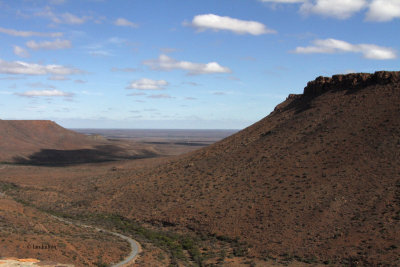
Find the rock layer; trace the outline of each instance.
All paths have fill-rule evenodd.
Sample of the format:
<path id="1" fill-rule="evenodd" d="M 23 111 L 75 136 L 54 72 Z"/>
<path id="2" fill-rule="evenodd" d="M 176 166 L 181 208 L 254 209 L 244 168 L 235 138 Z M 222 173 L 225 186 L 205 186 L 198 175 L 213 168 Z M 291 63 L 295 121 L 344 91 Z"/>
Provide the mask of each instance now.
<path id="1" fill-rule="evenodd" d="M 365 87 L 373 85 L 384 85 L 392 83 L 400 83 L 400 72 L 398 71 L 388 72 L 390 71 L 378 71 L 373 74 L 365 73 L 355 73 L 343 75 L 334 75 L 331 77 L 326 77 L 320 76 L 313 81 L 308 82 L 307 86 L 304 89 L 304 95 L 309 96 L 316 96 L 324 93 L 331 90 L 356 90 Z"/>

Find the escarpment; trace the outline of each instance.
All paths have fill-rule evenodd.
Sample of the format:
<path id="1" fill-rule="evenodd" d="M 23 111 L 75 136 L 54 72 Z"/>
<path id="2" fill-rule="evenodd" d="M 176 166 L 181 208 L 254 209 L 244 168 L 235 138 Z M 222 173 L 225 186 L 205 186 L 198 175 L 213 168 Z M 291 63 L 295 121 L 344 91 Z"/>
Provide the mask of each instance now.
<path id="1" fill-rule="evenodd" d="M 308 82 L 307 86 L 304 89 L 304 96 L 317 96 L 331 90 L 355 90 L 363 88 L 374 85 L 384 85 L 394 83 L 400 83 L 400 72 L 398 71 L 388 72 L 390 71 L 378 71 L 373 74 L 365 73 L 355 73 L 343 75 L 334 75 L 331 77 L 326 77 L 320 76 L 313 81 Z"/>

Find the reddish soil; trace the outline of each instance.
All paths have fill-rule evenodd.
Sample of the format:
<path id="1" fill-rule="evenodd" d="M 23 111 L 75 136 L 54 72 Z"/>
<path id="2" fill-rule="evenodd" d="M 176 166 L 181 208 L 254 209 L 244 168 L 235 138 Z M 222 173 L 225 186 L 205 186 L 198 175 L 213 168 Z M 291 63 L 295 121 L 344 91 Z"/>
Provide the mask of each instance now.
<path id="1" fill-rule="evenodd" d="M 110 234 L 98 232 L 92 229 L 70 225 L 59 221 L 50 216 L 35 209 L 14 201 L 3 195 L 0 198 L 0 266 L 10 266 L 1 261 L 1 257 L 26 258 L 40 259 L 42 262 L 37 265 L 45 266 L 64 266 L 64 264 L 72 264 L 70 266 L 96 266 L 107 263 L 118 262 L 126 256 L 130 250 L 129 244 L 123 240 Z M 54 261 L 62 263 L 57 265 Z M 11 265 L 14 266 L 26 266 L 24 265 Z"/>
<path id="2" fill-rule="evenodd" d="M 160 156 L 179 146 L 169 145 L 154 145 L 135 142 L 128 140 L 108 140 L 101 136 L 95 135 L 89 136 L 66 129 L 51 121 L 23 120 L 0 120 L 0 163 L 3 162 L 30 165 L 61 166 L 86 163 L 112 161 L 127 159 L 133 159 L 148 158 Z M 185 152 L 192 150 L 186 146 L 181 146 L 181 151 Z"/>
<path id="3" fill-rule="evenodd" d="M 308 84 L 302 95 L 291 95 L 268 116 L 250 127 L 213 145 L 185 155 L 168 159 L 154 159 L 126 162 L 114 171 L 73 174 L 75 169 L 57 170 L 56 179 L 52 179 L 49 173 L 46 178 L 40 175 L 45 170 L 37 168 L 33 169 L 23 177 L 0 175 L 2 181 L 16 181 L 23 189 L 20 197 L 46 209 L 53 209 L 76 214 L 88 212 L 95 213 L 117 213 L 128 218 L 157 225 L 168 225 L 172 229 L 182 229 L 245 241 L 249 244 L 248 255 L 259 259 L 282 258 L 307 262 L 354 266 L 400 266 L 400 72 L 379 72 L 374 74 L 351 74 L 318 79 Z"/>
<path id="4" fill-rule="evenodd" d="M 85 136 L 65 129 L 51 121 L 40 121 L 18 120 L 0 120 L 0 160 L 4 161 L 11 160 L 15 157 L 28 155 L 41 149 L 75 149 L 90 148 L 93 143 L 88 140 Z"/>

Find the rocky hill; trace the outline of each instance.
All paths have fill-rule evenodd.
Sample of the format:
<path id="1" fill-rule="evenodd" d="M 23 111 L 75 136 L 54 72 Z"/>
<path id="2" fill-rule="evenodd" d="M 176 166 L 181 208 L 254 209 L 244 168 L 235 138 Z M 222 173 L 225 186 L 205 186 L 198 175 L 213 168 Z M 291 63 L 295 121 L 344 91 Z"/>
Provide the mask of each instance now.
<path id="1" fill-rule="evenodd" d="M 121 215 L 140 220 L 187 228 L 197 231 L 243 240 L 253 245 L 247 253 L 260 257 L 293 257 L 297 259 L 330 263 L 376 265 L 399 265 L 400 241 L 400 72 L 377 72 L 373 74 L 357 74 L 339 75 L 328 78 L 320 77 L 308 84 L 302 95 L 291 95 L 268 116 L 250 127 L 211 146 L 154 168 L 127 173 L 120 180 L 104 181 L 101 187 L 110 189 L 113 185 L 112 201 L 104 202 L 102 196 L 92 203 L 96 210 L 107 211 L 119 211 Z"/>

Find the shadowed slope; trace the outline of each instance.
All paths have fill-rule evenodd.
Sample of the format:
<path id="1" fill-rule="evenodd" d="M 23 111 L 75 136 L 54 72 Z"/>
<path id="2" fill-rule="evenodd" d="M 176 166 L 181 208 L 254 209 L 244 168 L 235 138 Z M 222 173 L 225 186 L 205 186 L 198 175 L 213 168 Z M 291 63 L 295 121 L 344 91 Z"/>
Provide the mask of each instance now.
<path id="1" fill-rule="evenodd" d="M 51 121 L 29 120 L 0 120 L 0 161 L 9 161 L 18 156 L 24 157 L 36 152 L 40 151 L 40 149 L 59 149 L 64 150 L 69 149 L 90 148 L 93 144 L 86 136 L 73 132 L 62 127 Z"/>
<path id="2" fill-rule="evenodd" d="M 115 144 L 101 138 L 94 139 L 79 133 L 66 129 L 51 121 L 29 120 L 0 120 L 0 161 L 24 164 L 43 165 L 55 166 L 73 164 L 92 162 L 98 162 L 122 159 L 131 159 L 152 157 L 157 156 L 156 152 L 143 146 L 139 147 L 123 143 Z"/>

